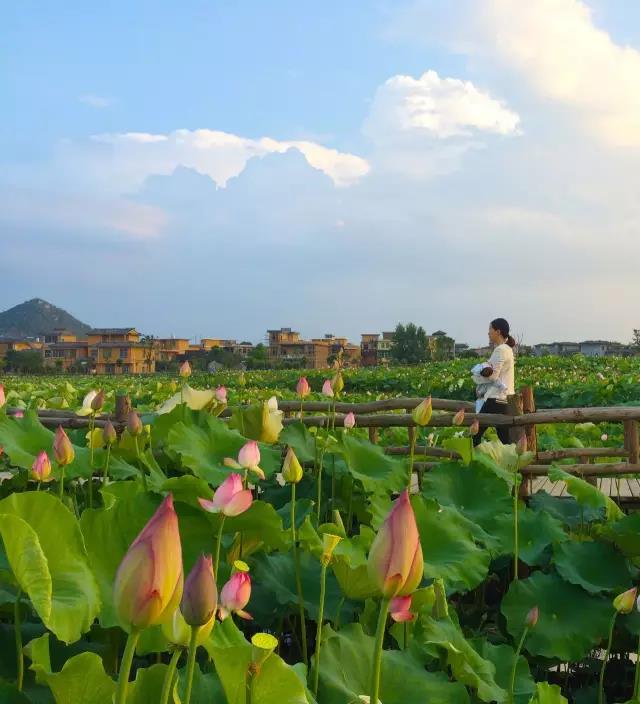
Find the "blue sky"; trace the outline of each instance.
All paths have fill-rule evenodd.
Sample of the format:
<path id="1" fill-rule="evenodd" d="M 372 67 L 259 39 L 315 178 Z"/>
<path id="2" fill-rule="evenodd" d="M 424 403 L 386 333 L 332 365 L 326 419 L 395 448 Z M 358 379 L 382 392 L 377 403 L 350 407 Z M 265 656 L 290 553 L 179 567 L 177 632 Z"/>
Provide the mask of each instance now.
<path id="1" fill-rule="evenodd" d="M 0 308 L 38 295 L 97 325 L 133 324 L 148 333 L 261 339 L 267 327 L 290 325 L 311 336 L 329 332 L 352 336 L 411 320 L 473 343 L 482 343 L 489 318 L 506 315 L 527 341 L 604 336 L 625 340 L 640 323 L 636 311 L 640 208 L 637 202 L 640 137 L 640 9 L 623 0 L 529 0 L 525 12 L 519 0 L 415 0 L 387 2 L 201 2 L 14 3 L 5 9 L 1 33 L 0 110 Z"/>

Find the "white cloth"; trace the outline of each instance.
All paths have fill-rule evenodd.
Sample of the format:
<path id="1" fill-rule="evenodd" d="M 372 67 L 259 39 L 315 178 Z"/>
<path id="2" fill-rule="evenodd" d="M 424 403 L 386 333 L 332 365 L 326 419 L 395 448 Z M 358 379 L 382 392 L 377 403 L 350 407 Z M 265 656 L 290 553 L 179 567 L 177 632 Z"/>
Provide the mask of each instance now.
<path id="1" fill-rule="evenodd" d="M 485 401 L 490 398 L 506 399 L 507 391 L 507 386 L 501 378 L 492 379 L 495 375 L 495 370 L 492 364 L 488 363 L 479 363 L 471 369 L 472 378 L 476 386 L 476 394 L 477 398 L 475 403 L 476 413 L 480 413 Z M 484 369 L 492 369 L 493 373 L 491 377 L 485 377 L 480 374 Z"/>
<path id="2" fill-rule="evenodd" d="M 494 382 L 493 388 L 489 389 L 485 398 L 494 398 L 498 400 L 506 401 L 507 397 L 515 393 L 514 382 L 514 358 L 512 348 L 506 344 L 501 344 L 496 347 L 488 361 L 493 370 L 492 375 L 484 380 Z"/>

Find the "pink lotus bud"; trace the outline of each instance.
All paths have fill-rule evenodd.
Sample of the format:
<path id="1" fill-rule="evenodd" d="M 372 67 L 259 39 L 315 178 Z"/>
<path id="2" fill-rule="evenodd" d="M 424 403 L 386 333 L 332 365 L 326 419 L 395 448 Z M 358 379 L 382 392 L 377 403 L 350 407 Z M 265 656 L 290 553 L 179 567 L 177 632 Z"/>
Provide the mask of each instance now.
<path id="1" fill-rule="evenodd" d="M 395 597 L 391 600 L 389 609 L 391 618 L 397 622 L 407 622 L 415 620 L 416 614 L 410 612 L 412 598 L 411 596 L 405 596 L 401 597 Z"/>
<path id="2" fill-rule="evenodd" d="M 344 418 L 343 422 L 344 428 L 348 429 L 352 429 L 356 424 L 356 420 L 355 416 L 353 412 L 349 412 Z"/>
<path id="3" fill-rule="evenodd" d="M 300 377 L 297 384 L 296 389 L 297 394 L 300 398 L 304 398 L 311 393 L 311 389 L 306 377 Z"/>
<path id="4" fill-rule="evenodd" d="M 242 618 L 248 620 L 252 619 L 251 615 L 243 610 L 250 600 L 251 592 L 251 579 L 248 573 L 244 572 L 236 572 L 224 586 L 221 591 L 219 613 L 221 620 L 226 619 L 231 613 L 235 613 Z"/>
<path id="5" fill-rule="evenodd" d="M 21 410 L 19 409 L 14 412 L 13 416 L 15 419 L 19 419 L 24 418 L 24 412 Z"/>
<path id="6" fill-rule="evenodd" d="M 469 428 L 469 436 L 473 436 L 477 435 L 480 429 L 480 425 L 478 419 L 474 419 L 471 424 Z"/>
<path id="7" fill-rule="evenodd" d="M 237 462 L 231 458 L 225 458 L 224 461 L 225 466 L 235 469 L 243 469 L 254 472 L 260 478 L 264 480 L 265 476 L 263 471 L 259 466 L 261 456 L 257 441 L 250 440 L 240 449 Z"/>
<path id="8" fill-rule="evenodd" d="M 64 430 L 61 426 L 58 426 L 54 439 L 53 446 L 53 451 L 54 457 L 59 466 L 64 466 L 70 464 L 75 459 L 75 452 L 73 446 Z"/>
<path id="9" fill-rule="evenodd" d="M 605 433 L 601 435 L 601 441 L 604 442 L 608 441 L 608 434 Z"/>
<path id="10" fill-rule="evenodd" d="M 526 434 L 523 432 L 516 444 L 516 452 L 518 456 L 522 456 L 527 450 L 527 441 Z"/>
<path id="11" fill-rule="evenodd" d="M 465 416 L 465 412 L 464 408 L 460 408 L 455 414 L 452 421 L 454 426 L 460 426 L 463 424 Z"/>
<path id="12" fill-rule="evenodd" d="M 528 628 L 532 628 L 536 626 L 539 616 L 539 610 L 537 606 L 534 606 L 528 613 L 526 619 L 526 625 Z"/>
<path id="13" fill-rule="evenodd" d="M 118 617 L 123 626 L 136 630 L 159 624 L 171 618 L 181 599 L 183 587 L 182 555 L 177 515 L 174 509 L 171 493 L 169 494 L 133 542 L 121 562 L 115 578 L 113 599 Z"/>
<path id="14" fill-rule="evenodd" d="M 49 480 L 52 468 L 50 460 L 46 452 L 43 449 L 37 456 L 32 465 L 31 472 L 31 477 L 36 481 L 40 482 Z"/>
<path id="15" fill-rule="evenodd" d="M 215 391 L 215 397 L 217 402 L 223 404 L 227 404 L 227 390 L 225 386 L 218 386 Z"/>
<path id="16" fill-rule="evenodd" d="M 322 389 L 322 394 L 327 397 L 331 397 L 330 398 L 334 396 L 334 391 L 331 384 L 331 381 L 327 379 L 323 384 Z"/>
<path id="17" fill-rule="evenodd" d="M 0 408 L 4 406 L 6 402 L 6 399 L 5 392 L 3 384 L 0 383 Z"/>
<path id="18" fill-rule="evenodd" d="M 286 454 L 282 470 L 282 474 L 283 478 L 286 483 L 297 483 L 303 478 L 303 469 L 295 453 L 291 447 L 289 447 Z"/>
<path id="19" fill-rule="evenodd" d="M 185 360 L 180 366 L 179 371 L 179 376 L 183 378 L 188 378 L 191 374 L 191 367 L 188 361 Z"/>
<path id="20" fill-rule="evenodd" d="M 134 437 L 140 435 L 143 430 L 143 426 L 140 417 L 134 410 L 129 412 L 127 419 L 127 429 L 130 435 Z"/>
<path id="21" fill-rule="evenodd" d="M 105 392 L 101 388 L 96 394 L 91 401 L 91 408 L 93 411 L 97 411 L 101 410 L 104 404 L 105 400 Z"/>
<path id="22" fill-rule="evenodd" d="M 186 623 L 191 626 L 203 626 L 209 622 L 215 614 L 217 606 L 218 594 L 212 564 L 212 555 L 201 555 L 185 580 L 180 609 Z"/>
<path id="23" fill-rule="evenodd" d="M 422 550 L 414 513 L 409 498 L 408 490 L 405 489 L 396 501 L 379 530 L 370 549 L 367 566 L 370 578 L 385 598 L 392 598 L 396 596 L 408 596 L 415 590 L 422 580 L 424 567 Z"/>
<path id="24" fill-rule="evenodd" d="M 430 422 L 432 414 L 432 403 L 431 396 L 423 400 L 420 404 L 413 409 L 412 414 L 413 421 L 420 426 L 426 426 Z"/>
<path id="25" fill-rule="evenodd" d="M 107 421 L 102 429 L 103 440 L 106 445 L 111 445 L 115 443 L 117 439 L 117 433 L 111 421 L 107 419 Z"/>
<path id="26" fill-rule="evenodd" d="M 242 477 L 238 474 L 234 473 L 227 477 L 221 485 L 216 490 L 212 500 L 200 498 L 198 500 L 203 509 L 211 513 L 221 513 L 226 516 L 230 517 L 239 515 L 245 511 L 251 506 L 253 499 L 251 491 L 243 488 Z"/>
<path id="27" fill-rule="evenodd" d="M 614 609 L 619 613 L 624 614 L 629 614 L 633 609 L 637 594 L 637 588 L 634 587 L 618 595 L 613 602 Z"/>

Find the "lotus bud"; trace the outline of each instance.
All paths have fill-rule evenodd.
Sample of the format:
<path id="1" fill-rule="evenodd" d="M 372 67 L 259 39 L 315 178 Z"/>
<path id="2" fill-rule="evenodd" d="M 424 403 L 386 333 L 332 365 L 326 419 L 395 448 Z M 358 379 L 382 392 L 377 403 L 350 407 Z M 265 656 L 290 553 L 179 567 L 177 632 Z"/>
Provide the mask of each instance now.
<path id="1" fill-rule="evenodd" d="M 115 428 L 111 421 L 108 419 L 102 429 L 102 433 L 105 445 L 113 445 L 117 440 L 117 433 Z"/>
<path id="2" fill-rule="evenodd" d="M 527 628 L 532 628 L 536 626 L 538 621 L 539 615 L 539 610 L 537 606 L 534 606 L 528 613 L 526 619 L 526 624 Z"/>
<path id="3" fill-rule="evenodd" d="M 170 493 L 133 542 L 121 562 L 115 577 L 113 600 L 121 625 L 137 631 L 169 620 L 180 603 L 183 587 L 182 553 L 177 518 Z"/>
<path id="4" fill-rule="evenodd" d="M 605 434 L 602 434 L 600 439 L 601 439 L 602 442 L 607 442 L 608 440 L 608 434 L 604 433 Z"/>
<path id="5" fill-rule="evenodd" d="M 40 482 L 44 481 L 45 482 L 49 480 L 52 468 L 48 454 L 43 449 L 37 456 L 32 465 L 31 472 L 31 477 L 36 481 Z"/>
<path id="6" fill-rule="evenodd" d="M 70 464 L 75 459 L 75 452 L 73 446 L 64 430 L 60 425 L 55 434 L 53 445 L 53 451 L 54 457 L 58 465 L 63 466 Z"/>
<path id="7" fill-rule="evenodd" d="M 323 552 L 321 556 L 321 563 L 326 566 L 330 563 L 335 549 L 343 537 L 327 533 L 323 533 Z"/>
<path id="8" fill-rule="evenodd" d="M 469 434 L 470 436 L 474 436 L 478 434 L 480 429 L 480 425 L 478 419 L 474 419 L 469 427 Z"/>
<path id="9" fill-rule="evenodd" d="M 334 376 L 332 382 L 331 380 L 331 385 L 333 390 L 335 394 L 340 394 L 344 388 L 344 380 L 341 372 L 337 372 Z"/>
<path id="10" fill-rule="evenodd" d="M 311 389 L 306 377 L 300 377 L 297 384 L 296 389 L 297 394 L 300 398 L 304 398 L 311 393 Z"/>
<path id="11" fill-rule="evenodd" d="M 227 477 L 221 485 L 216 490 L 212 500 L 200 498 L 198 500 L 203 509 L 211 513 L 221 513 L 225 516 L 231 517 L 239 515 L 245 511 L 251 506 L 253 499 L 251 491 L 243 488 L 242 477 L 238 474 L 234 473 Z"/>
<path id="12" fill-rule="evenodd" d="M 221 590 L 220 597 L 220 604 L 219 613 L 221 620 L 226 619 L 230 614 L 235 613 L 242 618 L 246 620 L 252 620 L 251 615 L 244 610 L 250 599 L 251 593 L 251 579 L 249 574 L 244 572 L 235 572 Z"/>
<path id="13" fill-rule="evenodd" d="M 455 414 L 452 421 L 454 426 L 460 426 L 463 424 L 465 416 L 465 412 L 464 408 L 460 408 Z"/>
<path id="14" fill-rule="evenodd" d="M 410 612 L 412 598 L 411 596 L 406 596 L 402 597 L 394 597 L 390 603 L 389 610 L 391 618 L 396 622 L 409 622 L 415 620 L 416 614 Z"/>
<path id="15" fill-rule="evenodd" d="M 211 555 L 201 555 L 185 580 L 180 609 L 187 624 L 193 627 L 203 626 L 209 622 L 216 613 L 218 595 L 213 571 Z"/>
<path id="16" fill-rule="evenodd" d="M 388 599 L 398 596 L 408 596 L 416 589 L 422 580 L 424 568 L 422 549 L 414 513 L 409 498 L 408 490 L 405 489 L 396 501 L 379 530 L 370 549 L 367 566 L 370 579 L 376 585 L 383 596 Z"/>
<path id="17" fill-rule="evenodd" d="M 278 640 L 273 635 L 265 633 L 256 633 L 251 637 L 252 649 L 251 668 L 254 673 L 258 673 L 264 663 L 275 650 L 278 645 Z"/>
<path id="18" fill-rule="evenodd" d="M 295 484 L 301 480 L 303 476 L 303 469 L 295 453 L 290 446 L 287 451 L 283 465 L 282 472 L 283 479 L 286 483 Z"/>
<path id="19" fill-rule="evenodd" d="M 187 378 L 191 375 L 192 371 L 189 362 L 186 360 L 180 365 L 179 370 L 179 376 L 183 378 Z"/>
<path id="20" fill-rule="evenodd" d="M 265 477 L 263 470 L 259 467 L 260 457 L 260 451 L 257 441 L 250 440 L 240 449 L 237 462 L 231 458 L 225 458 L 224 461 L 225 466 L 237 469 L 243 469 L 254 472 L 259 478 L 264 479 Z"/>
<path id="21" fill-rule="evenodd" d="M 238 385 L 242 387 L 243 387 L 247 384 L 246 379 L 244 372 L 240 372 L 239 376 L 238 377 Z"/>
<path id="22" fill-rule="evenodd" d="M 162 624 L 162 632 L 164 636 L 170 643 L 184 647 L 188 647 L 191 639 L 191 629 L 185 620 L 179 608 L 176 608 L 170 620 L 166 621 Z M 206 642 L 215 624 L 215 613 L 209 621 L 198 629 L 196 644 L 200 646 Z"/>
<path id="23" fill-rule="evenodd" d="M 328 379 L 323 383 L 322 390 L 322 394 L 325 396 L 330 398 L 334 396 L 334 392 L 333 388 L 329 379 Z"/>
<path id="24" fill-rule="evenodd" d="M 353 412 L 349 412 L 349 413 L 345 415 L 343 422 L 344 428 L 348 429 L 352 429 L 356 424 L 356 420 L 355 416 Z"/>
<path id="25" fill-rule="evenodd" d="M 4 388 L 3 384 L 0 383 L 0 408 L 2 408 L 6 403 L 6 397 Z"/>
<path id="26" fill-rule="evenodd" d="M 272 396 L 267 400 L 266 405 L 269 411 L 272 412 L 278 411 L 278 403 L 277 398 L 276 396 Z"/>
<path id="27" fill-rule="evenodd" d="M 23 410 L 19 409 L 15 411 L 13 415 L 14 419 L 20 419 L 24 418 L 24 414 Z"/>
<path id="28" fill-rule="evenodd" d="M 129 412 L 127 419 L 127 429 L 130 435 L 134 437 L 140 435 L 143 431 L 143 425 L 139 415 L 133 410 Z"/>
<path id="29" fill-rule="evenodd" d="M 218 386 L 215 391 L 215 397 L 217 402 L 221 404 L 227 404 L 227 390 L 225 386 Z"/>
<path id="30" fill-rule="evenodd" d="M 432 415 L 432 403 L 431 396 L 423 400 L 420 404 L 413 409 L 412 414 L 412 418 L 415 423 L 420 426 L 426 426 L 430 422 Z"/>
<path id="31" fill-rule="evenodd" d="M 637 588 L 634 587 L 620 594 L 614 599 L 613 604 L 614 608 L 618 613 L 625 614 L 631 613 L 635 604 L 637 593 Z"/>
<path id="32" fill-rule="evenodd" d="M 104 405 L 105 399 L 105 392 L 101 388 L 96 394 L 93 398 L 90 405 L 93 411 L 100 411 Z"/>
<path id="33" fill-rule="evenodd" d="M 523 432 L 516 444 L 516 452 L 518 456 L 524 455 L 527 451 L 527 441 L 526 434 Z"/>

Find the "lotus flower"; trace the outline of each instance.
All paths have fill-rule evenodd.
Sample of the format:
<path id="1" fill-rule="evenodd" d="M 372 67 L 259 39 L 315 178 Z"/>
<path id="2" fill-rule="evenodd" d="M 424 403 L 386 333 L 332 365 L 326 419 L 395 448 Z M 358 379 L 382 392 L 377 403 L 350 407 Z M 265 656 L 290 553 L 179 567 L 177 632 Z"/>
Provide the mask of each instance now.
<path id="1" fill-rule="evenodd" d="M 175 608 L 173 616 L 162 624 L 162 632 L 164 636 L 170 643 L 187 648 L 190 644 L 191 636 L 191 629 L 185 620 L 179 608 Z M 199 628 L 196 643 L 199 646 L 203 645 L 207 640 L 215 624 L 215 613 L 210 620 L 204 625 Z"/>
<path id="2" fill-rule="evenodd" d="M 95 412 L 92 404 L 94 400 L 98 395 L 98 391 L 94 390 L 90 390 L 85 396 L 82 403 L 82 407 L 76 412 L 76 415 L 81 416 L 87 416 L 91 415 Z M 104 394 L 103 399 L 104 401 Z"/>
<path id="3" fill-rule="evenodd" d="M 51 481 L 51 469 L 52 471 L 51 463 L 48 455 L 43 449 L 37 456 L 32 465 L 31 472 L 31 476 L 35 481 L 42 482 Z"/>
<path id="4" fill-rule="evenodd" d="M 327 397 L 331 398 L 334 396 L 334 392 L 333 388 L 331 384 L 331 380 L 327 379 L 323 384 L 322 389 L 322 394 Z"/>
<path id="5" fill-rule="evenodd" d="M 105 399 L 105 392 L 101 388 L 94 397 L 91 402 L 91 407 L 94 412 L 100 411 L 104 405 Z"/>
<path id="6" fill-rule="evenodd" d="M 192 371 L 189 363 L 186 359 L 180 366 L 179 369 L 179 376 L 183 378 L 187 378 L 191 375 Z"/>
<path id="7" fill-rule="evenodd" d="M 3 384 L 0 383 L 0 408 L 2 408 L 6 403 L 6 399 L 5 392 Z"/>
<path id="8" fill-rule="evenodd" d="M 526 625 L 528 628 L 532 628 L 536 626 L 538 621 L 539 615 L 539 610 L 537 606 L 534 606 L 528 613 L 526 619 Z"/>
<path id="9" fill-rule="evenodd" d="M 469 428 L 469 434 L 470 436 L 474 436 L 478 434 L 480 430 L 480 425 L 478 419 L 474 419 Z"/>
<path id="10" fill-rule="evenodd" d="M 121 562 L 115 578 L 113 599 L 119 620 L 126 627 L 136 630 L 163 623 L 171 618 L 181 599 L 183 587 L 182 555 L 178 523 L 171 494 L 169 494 L 133 542 Z"/>
<path id="11" fill-rule="evenodd" d="M 420 426 L 426 426 L 430 422 L 432 415 L 432 403 L 431 396 L 423 400 L 420 404 L 413 409 L 412 414 L 413 421 Z"/>
<path id="12" fill-rule="evenodd" d="M 604 433 L 605 434 L 602 434 L 600 439 L 601 439 L 602 442 L 607 442 L 608 440 L 608 434 Z"/>
<path id="13" fill-rule="evenodd" d="M 215 398 L 218 403 L 227 405 L 227 390 L 225 386 L 218 386 L 215 391 Z"/>
<path id="14" fill-rule="evenodd" d="M 352 429 L 356 424 L 356 420 L 355 416 L 353 412 L 349 412 L 349 413 L 345 415 L 343 422 L 344 428 L 348 429 Z"/>
<path id="15" fill-rule="evenodd" d="M 102 429 L 102 434 L 105 445 L 111 445 L 115 443 L 117 439 L 117 433 L 111 421 L 107 419 L 107 421 Z"/>
<path id="16" fill-rule="evenodd" d="M 273 396 L 267 401 L 263 402 L 262 416 L 262 420 L 259 439 L 263 442 L 270 443 L 276 443 L 283 428 L 282 418 L 284 413 L 278 407 L 277 397 Z"/>
<path id="17" fill-rule="evenodd" d="M 257 441 L 250 440 L 240 449 L 237 461 L 230 458 L 224 458 L 224 465 L 236 469 L 242 469 L 253 472 L 261 479 L 265 478 L 264 472 L 259 466 L 261 457 L 259 447 Z"/>
<path id="18" fill-rule="evenodd" d="M 136 412 L 132 410 L 128 415 L 127 420 L 127 429 L 130 435 L 133 437 L 139 436 L 143 431 L 143 426 L 140 417 Z"/>
<path id="19" fill-rule="evenodd" d="M 323 539 L 323 551 L 321 557 L 321 563 L 325 565 L 329 564 L 336 548 L 342 539 L 342 537 L 334 534 L 324 533 L 322 537 Z"/>
<path id="20" fill-rule="evenodd" d="M 293 449 L 289 447 L 286 454 L 282 470 L 282 476 L 285 482 L 291 484 L 297 483 L 303 478 L 303 469 Z"/>
<path id="21" fill-rule="evenodd" d="M 412 598 L 411 596 L 405 596 L 401 597 L 395 597 L 391 600 L 389 610 L 392 619 L 397 622 L 409 622 L 415 620 L 416 614 L 410 612 Z"/>
<path id="22" fill-rule="evenodd" d="M 226 619 L 230 614 L 235 613 L 242 618 L 246 620 L 251 620 L 252 616 L 244 610 L 250 599 L 251 593 L 251 580 L 250 575 L 244 572 L 236 572 L 223 587 L 220 594 L 220 604 L 219 613 L 221 620 Z"/>
<path id="23" fill-rule="evenodd" d="M 424 567 L 422 550 L 414 513 L 409 498 L 408 490 L 405 489 L 397 500 L 381 526 L 371 546 L 367 565 L 370 578 L 385 598 L 390 599 L 397 596 L 408 596 L 415 590 L 422 580 Z"/>
<path id="24" fill-rule="evenodd" d="M 296 392 L 300 398 L 304 398 L 310 394 L 311 390 L 310 386 L 306 377 L 300 377 L 297 383 L 296 388 Z"/>
<path id="25" fill-rule="evenodd" d="M 222 513 L 223 515 L 231 517 L 239 515 L 245 511 L 251 506 L 253 499 L 251 491 L 243 488 L 242 477 L 238 474 L 234 473 L 227 477 L 224 481 L 216 490 L 212 500 L 200 498 L 198 500 L 203 509 L 211 513 Z"/>
<path id="26" fill-rule="evenodd" d="M 180 609 L 186 623 L 191 626 L 201 627 L 210 622 L 215 616 L 218 597 L 215 578 L 213 571 L 211 555 L 201 555 L 185 580 Z"/>
<path id="27" fill-rule="evenodd" d="M 635 604 L 637 593 L 637 588 L 634 587 L 618 595 L 613 601 L 614 608 L 618 613 L 627 614 L 631 613 Z"/>
<path id="28" fill-rule="evenodd" d="M 527 438 L 525 433 L 523 432 L 516 444 L 516 452 L 519 457 L 523 456 L 527 451 Z"/>
<path id="29" fill-rule="evenodd" d="M 53 451 L 54 457 L 59 466 L 64 466 L 70 464 L 75 459 L 75 452 L 73 446 L 70 441 L 62 426 L 58 426 L 55 435 L 53 445 Z"/>
<path id="30" fill-rule="evenodd" d="M 24 414 L 23 410 L 19 409 L 14 412 L 13 417 L 16 419 L 20 419 L 24 418 Z"/>
<path id="31" fill-rule="evenodd" d="M 460 408 L 454 415 L 452 421 L 454 426 L 461 426 L 464 422 L 465 415 L 465 411 L 464 408 Z"/>

